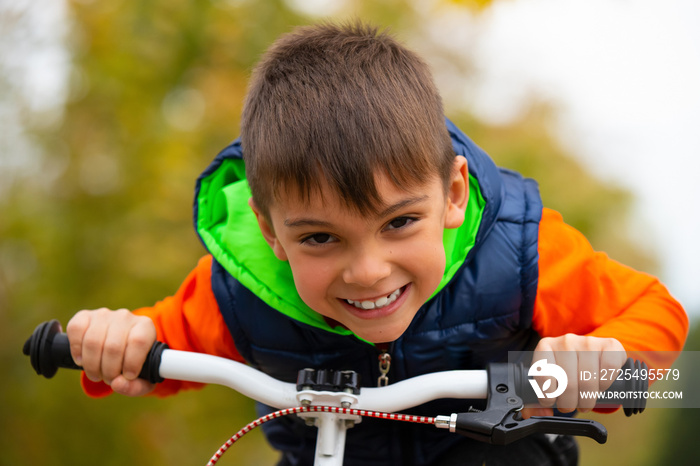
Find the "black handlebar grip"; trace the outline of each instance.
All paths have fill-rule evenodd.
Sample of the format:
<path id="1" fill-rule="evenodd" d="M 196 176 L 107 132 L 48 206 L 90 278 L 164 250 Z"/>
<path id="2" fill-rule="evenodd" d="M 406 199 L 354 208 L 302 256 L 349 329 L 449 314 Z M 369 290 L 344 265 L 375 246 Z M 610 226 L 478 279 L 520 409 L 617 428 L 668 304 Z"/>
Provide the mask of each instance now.
<path id="1" fill-rule="evenodd" d="M 622 367 L 618 377 L 599 400 L 600 404 L 613 405 L 622 405 L 625 415 L 629 416 L 643 412 L 646 406 L 646 399 L 644 395 L 648 388 L 648 379 L 640 375 L 648 372 L 646 363 L 628 358 Z M 525 404 L 533 404 L 538 402 L 537 395 L 530 384 L 528 375 L 529 367 L 521 364 L 515 364 L 513 374 L 516 391 Z"/>
<path id="2" fill-rule="evenodd" d="M 30 362 L 37 374 L 49 378 L 53 377 L 59 368 L 65 368 L 83 370 L 74 361 L 70 352 L 70 345 L 66 333 L 61 333 L 59 321 L 54 319 L 40 324 L 25 343 L 23 349 L 23 353 L 30 357 Z M 149 352 L 146 360 L 138 377 L 153 383 L 158 383 L 164 380 L 159 373 L 159 368 L 163 350 L 168 348 L 165 343 L 156 341 Z"/>
<path id="3" fill-rule="evenodd" d="M 649 387 L 649 378 L 641 376 L 649 373 L 647 363 L 629 358 L 622 367 L 619 375 L 613 382 L 611 386 L 606 390 L 606 394 L 614 394 L 612 399 L 623 399 L 622 403 L 612 403 L 615 404 L 622 404 L 626 416 L 631 416 L 643 412 L 646 406 L 646 393 Z M 604 403 L 611 398 L 605 397 L 599 400 Z"/>

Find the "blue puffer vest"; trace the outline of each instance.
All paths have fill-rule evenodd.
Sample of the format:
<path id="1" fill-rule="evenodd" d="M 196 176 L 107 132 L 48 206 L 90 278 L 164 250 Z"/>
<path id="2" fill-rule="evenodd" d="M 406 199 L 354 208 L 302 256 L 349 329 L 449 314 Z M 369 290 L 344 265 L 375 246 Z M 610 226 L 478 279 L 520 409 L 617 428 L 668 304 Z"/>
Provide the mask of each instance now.
<path id="1" fill-rule="evenodd" d="M 511 171 L 497 168 L 489 157 L 451 123 L 446 121 L 455 152 L 467 158 L 470 175 L 477 179 L 485 204 L 475 243 L 458 271 L 439 293 L 421 307 L 406 332 L 389 346 L 391 366 L 388 376 L 390 383 L 427 373 L 455 369 L 482 369 L 487 362 L 507 360 L 508 351 L 532 350 L 539 337 L 531 328 L 533 307 L 537 290 L 538 266 L 537 239 L 542 206 L 536 183 Z M 212 268 L 212 287 L 222 314 L 230 330 L 238 350 L 249 364 L 279 379 L 294 383 L 298 370 L 308 367 L 353 370 L 360 373 L 363 386 L 375 386 L 379 375 L 378 348 L 351 335 L 341 335 L 297 321 L 269 306 L 232 276 L 218 261 L 214 260 Z M 370 466 L 405 464 L 426 465 L 434 463 L 441 454 L 466 439 L 431 427 L 381 420 L 366 419 L 348 431 L 345 464 Z M 287 417 L 265 424 L 265 432 L 273 447 L 283 451 L 289 464 L 312 464 L 316 430 L 295 418 Z M 456 405 L 447 401 L 436 401 L 410 410 L 411 413 L 427 415 L 448 414 L 473 404 Z M 205 174 L 210 173 L 223 159 L 241 157 L 240 143 L 235 142 L 222 152 Z M 266 412 L 269 408 L 261 406 L 259 411 Z"/>

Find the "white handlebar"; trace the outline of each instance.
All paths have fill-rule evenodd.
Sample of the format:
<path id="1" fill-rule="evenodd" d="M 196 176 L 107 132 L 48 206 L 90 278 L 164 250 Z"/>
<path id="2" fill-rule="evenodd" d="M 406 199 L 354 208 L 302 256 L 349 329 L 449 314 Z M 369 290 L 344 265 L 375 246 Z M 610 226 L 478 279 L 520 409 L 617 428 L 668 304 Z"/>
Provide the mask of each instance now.
<path id="1" fill-rule="evenodd" d="M 223 358 L 209 355 L 175 350 L 163 350 L 159 374 L 165 378 L 185 381 L 224 385 L 233 389 L 250 398 L 279 409 L 285 409 L 299 406 L 296 384 L 280 381 L 244 364 Z M 356 407 L 368 410 L 394 412 L 420 405 L 429 401 L 444 398 L 469 399 L 484 399 L 487 395 L 487 374 L 485 370 L 458 370 L 427 374 L 402 381 L 381 388 L 363 388 Z"/>
<path id="2" fill-rule="evenodd" d="M 168 349 L 163 351 L 159 372 L 162 378 L 211 384 L 218 384 L 231 388 L 248 397 L 276 408 L 283 409 L 299 406 L 296 396 L 296 385 L 280 381 L 244 364 L 217 356 Z"/>

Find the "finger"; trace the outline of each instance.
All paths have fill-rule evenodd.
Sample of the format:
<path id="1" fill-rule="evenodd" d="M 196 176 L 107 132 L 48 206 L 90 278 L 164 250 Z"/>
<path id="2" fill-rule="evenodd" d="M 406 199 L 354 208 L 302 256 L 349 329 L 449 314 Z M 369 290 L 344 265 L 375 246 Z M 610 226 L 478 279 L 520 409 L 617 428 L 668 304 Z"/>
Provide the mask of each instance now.
<path id="1" fill-rule="evenodd" d="M 77 313 L 71 318 L 66 327 L 66 334 L 69 340 L 71 355 L 74 361 L 77 365 L 82 366 L 82 346 L 85 332 L 89 326 L 91 313 L 85 309 Z"/>
<path id="2" fill-rule="evenodd" d="M 101 363 L 102 359 L 103 347 L 107 332 L 108 326 L 108 319 L 100 318 L 98 314 L 104 314 L 103 310 L 98 310 L 91 314 L 90 323 L 84 334 L 82 342 L 82 366 L 88 378 L 92 381 L 96 382 L 102 380 Z"/>
<path id="3" fill-rule="evenodd" d="M 142 379 L 128 380 L 122 375 L 118 375 L 112 382 L 111 387 L 114 392 L 124 395 L 133 397 L 146 395 L 152 391 L 156 386 Z"/>
<path id="4" fill-rule="evenodd" d="M 563 393 L 556 398 L 557 409 L 562 412 L 570 412 L 577 408 L 578 400 L 578 385 L 577 381 L 578 361 L 576 351 L 558 351 L 556 354 L 556 364 L 563 369 L 566 375 L 566 388 Z"/>
<path id="5" fill-rule="evenodd" d="M 153 344 L 156 340 L 156 333 L 155 328 L 151 320 L 146 316 L 135 321 L 129 332 L 127 340 L 126 349 L 124 354 L 123 373 L 126 379 L 133 380 L 137 378 L 145 362 L 149 352 Z"/>
<path id="6" fill-rule="evenodd" d="M 578 410 L 582 412 L 588 412 L 596 405 L 596 398 L 581 396 L 586 392 L 591 393 L 599 390 L 600 370 L 600 357 L 601 353 L 598 351 L 582 351 L 578 353 L 578 367 L 577 374 L 578 392 L 579 396 L 578 401 Z M 583 373 L 588 375 L 582 378 Z"/>
<path id="7" fill-rule="evenodd" d="M 621 351 L 615 344 L 610 351 L 602 351 L 600 354 L 600 362 L 599 360 L 600 369 L 616 375 L 620 373 L 617 370 L 623 366 L 627 359 L 627 355 L 623 348 Z M 600 390 L 607 390 L 612 384 L 616 377 L 606 377 L 602 380 L 600 380 Z"/>
<path id="8" fill-rule="evenodd" d="M 123 364 L 127 338 L 129 329 L 120 323 L 119 319 L 111 321 L 107 329 L 103 345 L 101 364 L 101 370 L 102 378 L 107 384 L 111 384 L 114 378 L 122 373 Z"/>
<path id="9" fill-rule="evenodd" d="M 556 360 L 552 346 L 551 346 L 548 338 L 543 338 L 533 352 L 533 365 L 539 361 L 544 360 L 549 364 L 554 364 Z M 537 376 L 535 371 L 535 374 L 534 380 L 540 388 L 547 387 L 547 392 L 553 392 L 556 388 L 556 381 L 547 376 Z M 539 404 L 544 407 L 549 408 L 553 407 L 556 399 L 545 397 L 538 397 Z M 545 385 L 549 382 L 549 386 Z"/>

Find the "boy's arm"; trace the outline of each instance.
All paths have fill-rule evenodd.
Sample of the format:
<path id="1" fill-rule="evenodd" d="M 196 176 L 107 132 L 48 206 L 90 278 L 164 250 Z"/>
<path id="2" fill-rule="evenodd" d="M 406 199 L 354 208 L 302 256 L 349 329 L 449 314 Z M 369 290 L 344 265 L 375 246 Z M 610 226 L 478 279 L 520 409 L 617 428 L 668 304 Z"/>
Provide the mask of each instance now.
<path id="1" fill-rule="evenodd" d="M 627 351 L 681 351 L 686 338 L 688 329 L 688 318 L 682 307 L 656 277 L 634 270 L 611 259 L 604 253 L 594 251 L 583 235 L 563 222 L 561 215 L 555 211 L 544 209 L 539 232 L 539 284 L 533 319 L 533 327 L 542 337 L 559 336 L 569 333 L 588 336 L 616 338 Z"/>
<path id="2" fill-rule="evenodd" d="M 587 412 L 594 407 L 595 400 L 581 397 L 582 392 L 602 391 L 608 388 L 610 381 L 580 381 L 576 375 L 582 370 L 596 372 L 602 368 L 618 369 L 631 351 L 658 351 L 652 355 L 648 353 L 642 356 L 650 367 L 667 368 L 672 365 L 675 353 L 657 353 L 682 350 L 688 330 L 688 319 L 681 306 L 655 277 L 634 270 L 610 259 L 606 254 L 594 251 L 583 235 L 563 222 L 561 215 L 549 209 L 544 209 L 539 231 L 539 282 L 533 317 L 533 327 L 542 338 L 535 349 L 535 358 L 545 355 L 565 370 L 570 382 L 563 393 L 556 400 L 558 409 L 565 413 L 577 409 Z M 551 407 L 555 399 L 540 400 L 540 407 L 528 407 L 521 412 L 524 418 L 534 415 L 552 415 Z M 572 357 L 571 351 L 582 352 Z"/>
<path id="3" fill-rule="evenodd" d="M 168 297 L 152 306 L 133 310 L 134 314 L 149 316 L 155 325 L 158 340 L 166 343 L 172 349 L 205 353 L 232 359 L 243 362 L 242 358 L 236 349 L 233 340 L 221 315 L 211 288 L 211 271 L 212 257 L 209 255 L 202 258 L 195 269 L 189 274 L 174 296 Z M 201 384 L 171 380 L 167 380 L 157 385 L 152 393 L 158 396 L 167 396 L 183 389 L 201 387 Z M 83 374 L 81 382 L 86 393 L 94 397 L 105 396 L 112 392 L 109 386 L 102 382 L 92 382 Z"/>

